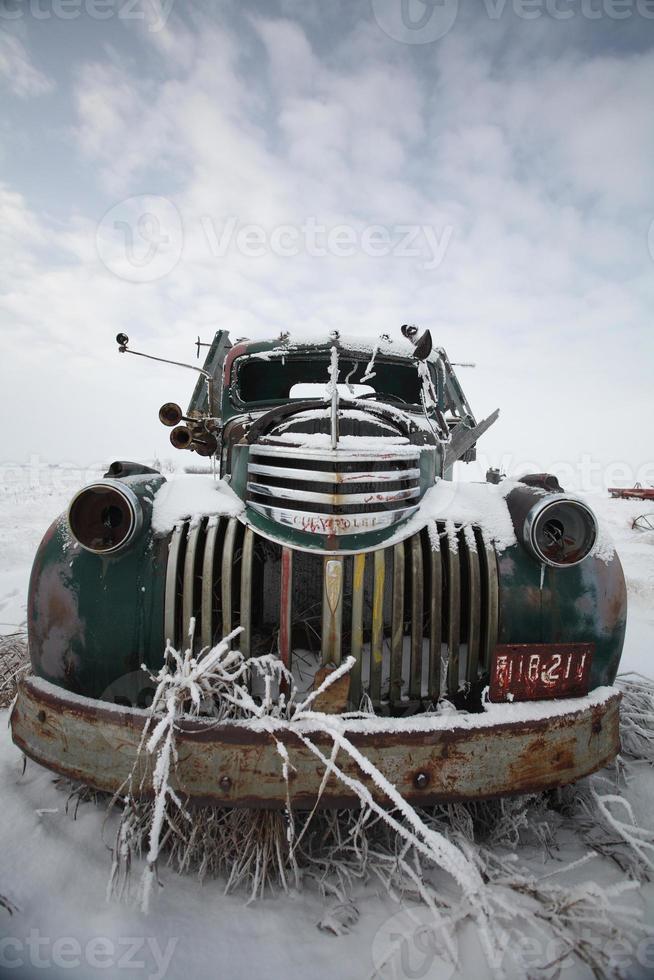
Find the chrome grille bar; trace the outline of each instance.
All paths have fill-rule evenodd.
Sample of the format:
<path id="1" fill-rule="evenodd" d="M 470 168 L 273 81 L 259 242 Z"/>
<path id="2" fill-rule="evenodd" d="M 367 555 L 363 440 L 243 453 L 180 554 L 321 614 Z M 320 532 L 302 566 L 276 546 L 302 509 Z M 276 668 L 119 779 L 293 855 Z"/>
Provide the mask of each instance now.
<path id="1" fill-rule="evenodd" d="M 418 486 L 400 490 L 390 491 L 378 491 L 363 493 L 335 494 L 317 492 L 282 486 L 272 486 L 264 484 L 249 482 L 247 486 L 248 491 L 260 495 L 300 501 L 305 501 L 341 507 L 349 505 L 357 505 L 385 503 L 415 498 L 421 494 Z"/>
<path id="2" fill-rule="evenodd" d="M 420 449 L 405 441 L 393 447 L 379 439 L 379 449 L 354 451 L 338 448 L 330 451 L 289 443 L 285 445 L 256 442 L 249 448 L 247 491 L 248 508 L 273 522 L 307 533 L 324 536 L 349 535 L 390 527 L 414 514 L 421 496 L 420 475 Z M 381 473 L 377 479 L 376 466 Z"/>
<path id="3" fill-rule="evenodd" d="M 337 452 L 318 449 L 308 446 L 297 447 L 290 443 L 283 445 L 276 445 L 256 443 L 249 448 L 250 455 L 263 456 L 282 456 L 287 460 L 293 456 L 304 459 L 313 460 L 319 460 L 335 464 L 342 462 L 369 462 L 373 463 L 388 462 L 412 462 L 415 466 L 416 454 L 416 446 L 407 445 L 404 452 L 396 447 L 387 451 L 347 451 L 339 449 Z"/>
<path id="4" fill-rule="evenodd" d="M 266 465 L 251 462 L 248 467 L 249 473 L 259 476 L 270 476 L 291 481 L 322 482 L 336 484 L 363 482 L 402 482 L 419 479 L 421 471 L 417 468 L 398 470 L 341 472 L 335 472 Z"/>

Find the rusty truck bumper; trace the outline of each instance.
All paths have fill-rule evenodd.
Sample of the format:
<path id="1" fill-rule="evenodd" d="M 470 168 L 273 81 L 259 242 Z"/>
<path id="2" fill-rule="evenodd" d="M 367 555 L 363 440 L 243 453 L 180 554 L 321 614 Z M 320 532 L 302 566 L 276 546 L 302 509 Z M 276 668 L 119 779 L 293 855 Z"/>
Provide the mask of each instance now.
<path id="1" fill-rule="evenodd" d="M 586 697 L 555 702 L 491 705 L 488 712 L 476 715 L 421 715 L 409 719 L 349 720 L 330 715 L 329 721 L 410 801 L 417 804 L 486 798 L 542 790 L 567 784 L 609 763 L 619 750 L 619 693 L 613 688 L 599 688 Z M 127 780 L 134 764 L 147 712 L 73 695 L 32 675 L 22 681 L 11 718 L 13 741 L 28 757 L 54 771 L 103 791 L 114 792 Z M 282 761 L 274 737 L 265 727 L 237 722 L 219 724 L 203 719 L 184 719 L 178 726 L 179 762 L 172 782 L 195 803 L 225 806 L 280 807 L 286 804 L 286 787 L 282 778 Z M 292 804 L 300 809 L 315 803 L 325 768 L 301 737 L 307 738 L 329 758 L 333 740 L 308 719 L 298 724 L 297 732 L 281 729 L 275 734 L 287 747 L 291 768 L 289 788 Z M 357 806 L 357 797 L 332 775 L 321 798 L 321 805 L 335 807 Z M 362 781 L 380 803 L 388 802 L 383 792 L 341 748 L 335 761 L 346 774 Z M 142 770 L 144 795 L 152 791 L 148 766 Z"/>

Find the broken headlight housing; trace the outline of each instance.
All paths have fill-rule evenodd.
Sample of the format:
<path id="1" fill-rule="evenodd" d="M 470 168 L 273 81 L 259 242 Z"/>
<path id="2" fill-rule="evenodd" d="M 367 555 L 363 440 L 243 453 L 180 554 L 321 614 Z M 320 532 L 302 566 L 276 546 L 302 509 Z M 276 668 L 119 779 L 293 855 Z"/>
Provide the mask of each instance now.
<path id="1" fill-rule="evenodd" d="M 141 506 L 137 497 L 132 490 L 116 481 L 105 480 L 83 488 L 73 499 L 68 510 L 68 522 L 71 533 L 81 547 L 93 553 L 107 555 L 116 553 L 126 547 L 142 526 L 143 517 Z"/>
<path id="2" fill-rule="evenodd" d="M 597 539 L 598 531 L 597 521 L 591 509 L 581 501 L 562 495 L 545 497 L 531 508 L 525 520 L 523 532 L 525 543 L 539 561 L 553 567 L 570 567 L 578 564 L 590 554 Z"/>

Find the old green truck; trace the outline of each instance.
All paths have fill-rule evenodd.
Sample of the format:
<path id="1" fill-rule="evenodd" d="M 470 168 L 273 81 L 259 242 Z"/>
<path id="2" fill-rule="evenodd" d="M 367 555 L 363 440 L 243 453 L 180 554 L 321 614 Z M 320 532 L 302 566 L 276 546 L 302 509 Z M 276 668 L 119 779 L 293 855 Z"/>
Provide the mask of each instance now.
<path id="1" fill-rule="evenodd" d="M 158 412 L 175 448 L 193 454 L 208 472 L 169 478 L 142 464 L 114 461 L 104 476 L 75 495 L 68 510 L 48 530 L 35 558 L 28 595 L 30 674 L 23 679 L 11 718 L 14 741 L 32 760 L 81 782 L 113 793 L 131 772 L 152 691 L 150 672 L 160 669 L 166 646 L 208 648 L 239 626 L 234 642 L 248 659 L 274 653 L 291 670 L 299 689 L 308 690 L 351 656 L 351 670 L 319 707 L 409 800 L 425 803 L 519 793 L 563 785 L 609 762 L 618 751 L 619 696 L 613 685 L 625 633 L 626 595 L 621 564 L 587 503 L 562 490 L 550 474 L 475 483 L 453 480 L 454 463 L 474 461 L 476 443 L 498 414 L 477 422 L 446 352 L 432 343 L 431 335 L 406 325 L 395 335 L 368 340 L 336 331 L 325 337 L 280 336 L 266 341 L 237 340 L 220 330 L 210 344 L 186 412 L 171 401 Z M 243 723 L 188 718 L 179 724 L 177 780 L 191 801 L 231 806 L 284 807 L 287 797 L 274 738 Z M 293 805 L 310 806 L 317 797 L 323 771 L 298 738 L 289 735 L 293 766 L 290 787 Z M 358 802 L 342 784 L 328 781 L 320 804 L 344 807 Z M 125 335 L 118 335 L 121 352 L 134 354 Z"/>

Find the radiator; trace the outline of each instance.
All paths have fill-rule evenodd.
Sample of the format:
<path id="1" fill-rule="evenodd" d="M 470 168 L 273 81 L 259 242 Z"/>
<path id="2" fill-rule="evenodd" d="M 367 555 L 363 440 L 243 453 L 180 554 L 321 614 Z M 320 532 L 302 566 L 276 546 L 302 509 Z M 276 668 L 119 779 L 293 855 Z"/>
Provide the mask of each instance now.
<path id="1" fill-rule="evenodd" d="M 443 695 L 453 697 L 486 675 L 498 632 L 498 579 L 496 550 L 480 529 L 436 522 L 402 542 L 376 551 L 332 558 L 292 549 L 266 540 L 235 518 L 211 517 L 192 524 L 182 522 L 175 527 L 170 541 L 165 590 L 165 634 L 176 649 L 187 647 L 191 619 L 195 621 L 194 642 L 198 648 L 213 645 L 239 625 L 244 629 L 235 643 L 246 657 L 275 652 L 293 672 L 323 665 L 338 665 L 346 655 L 356 659 L 350 675 L 350 706 L 357 709 L 366 694 L 376 710 L 396 714 L 425 709 Z"/>

